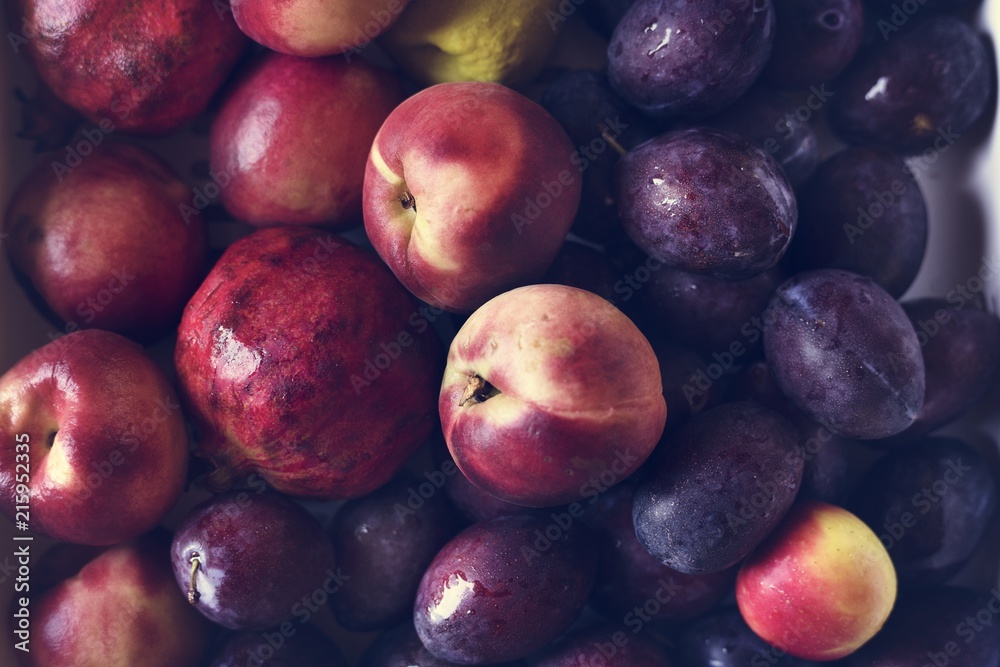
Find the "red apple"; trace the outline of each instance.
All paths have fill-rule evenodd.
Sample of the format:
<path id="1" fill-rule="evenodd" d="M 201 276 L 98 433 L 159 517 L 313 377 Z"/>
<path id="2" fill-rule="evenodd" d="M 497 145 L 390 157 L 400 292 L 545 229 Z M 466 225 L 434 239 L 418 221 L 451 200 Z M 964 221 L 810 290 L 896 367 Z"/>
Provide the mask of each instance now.
<path id="1" fill-rule="evenodd" d="M 38 166 L 19 187 L 8 208 L 4 230 L 11 237 L 4 243 L 12 265 L 32 294 L 40 299 L 67 333 L 84 328 L 106 329 L 143 341 L 155 339 L 177 326 L 182 309 L 204 276 L 207 251 L 206 233 L 199 215 L 185 216 L 180 207 L 191 200 L 191 191 L 168 165 L 144 148 L 120 143 L 106 143 L 70 172 L 55 171 L 48 160 Z"/>
<path id="2" fill-rule="evenodd" d="M 239 27 L 252 39 L 274 51 L 297 56 L 317 57 L 349 51 L 356 53 L 367 46 L 396 21 L 410 0 L 285 0 L 281 2 L 270 0 L 231 0 L 232 11 Z"/>
<path id="3" fill-rule="evenodd" d="M 25 48 L 41 78 L 57 96 L 97 125 L 78 146 L 97 143 L 106 135 L 119 130 L 144 134 L 163 134 L 200 114 L 232 70 L 248 42 L 229 13 L 229 6 L 222 0 L 207 2 L 203 0 L 133 0 L 128 2 L 101 0 L 19 0 Z"/>
<path id="4" fill-rule="evenodd" d="M 161 521 L 180 497 L 185 482 L 188 456 L 187 432 L 177 397 L 162 369 L 136 344 L 114 333 L 91 329 L 66 335 L 29 354 L 0 378 L 0 510 L 13 521 L 26 521 L 32 530 L 61 540 L 92 545 L 118 544 L 148 531 Z"/>
<path id="5" fill-rule="evenodd" d="M 335 235 L 304 227 L 271 227 L 253 233 L 229 246 L 189 305 L 180 326 L 175 358 L 181 395 L 202 432 L 197 453 L 218 466 L 208 481 L 211 486 L 225 489 L 234 478 L 256 472 L 279 491 L 302 497 L 343 498 L 362 496 L 385 483 L 435 429 L 435 400 L 440 374 L 440 344 L 415 301 L 377 258 Z"/>
<path id="6" fill-rule="evenodd" d="M 852 653 L 875 635 L 885 622 L 894 605 L 897 589 L 896 575 L 888 553 L 877 536 L 858 518 L 846 510 L 826 503 L 810 501 L 795 507 L 772 534 L 743 564 L 737 576 L 736 595 L 740 611 L 749 626 L 764 640 L 794 656 L 809 660 L 836 660 Z"/>
<path id="7" fill-rule="evenodd" d="M 72 575 L 45 592 L 30 598 L 29 652 L 18 652 L 23 667 L 175 667 L 197 664 L 207 645 L 209 625 L 187 602 L 175 583 L 169 561 L 169 536 L 158 532 L 146 536 L 135 542 L 115 547 L 100 554 Z M 20 601 L 15 597 L 15 615 Z"/>
<path id="8" fill-rule="evenodd" d="M 588 291 L 559 285 L 535 285 L 512 290 L 489 301 L 465 322 L 452 344 L 438 402 L 445 440 L 458 467 L 476 486 L 508 502 L 530 506 L 549 506 L 582 499 L 625 479 L 649 456 L 663 432 L 667 413 L 658 363 L 649 343 L 632 322 L 607 301 Z"/>
<path id="9" fill-rule="evenodd" d="M 504 86 L 490 83 L 470 82 L 441 84 L 424 90 L 404 101 L 389 117 L 377 135 L 367 165 L 364 196 L 364 224 L 372 244 L 403 284 L 419 298 L 437 307 L 456 312 L 470 312 L 497 294 L 538 280 L 546 271 L 563 243 L 578 208 L 582 183 L 572 144 L 560 125 L 542 107 Z"/>
<path id="10" fill-rule="evenodd" d="M 227 209 L 240 220 L 260 226 L 278 223 L 341 225 L 360 222 L 365 163 L 379 127 L 404 96 L 396 75 L 361 61 L 350 64 L 339 58 L 306 59 L 271 53 L 261 57 L 228 94 L 211 129 L 211 172 Z"/>

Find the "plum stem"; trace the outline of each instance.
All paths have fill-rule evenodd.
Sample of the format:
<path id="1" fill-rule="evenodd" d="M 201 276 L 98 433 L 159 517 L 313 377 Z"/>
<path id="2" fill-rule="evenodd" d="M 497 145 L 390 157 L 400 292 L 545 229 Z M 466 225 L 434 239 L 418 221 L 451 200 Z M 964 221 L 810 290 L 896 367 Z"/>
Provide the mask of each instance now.
<path id="1" fill-rule="evenodd" d="M 190 557 L 189 561 L 191 564 L 189 588 L 187 592 L 187 598 L 190 604 L 195 605 L 197 604 L 201 596 L 197 589 L 197 573 L 201 566 L 202 560 L 199 554 L 195 553 Z"/>
<path id="2" fill-rule="evenodd" d="M 415 214 L 417 210 L 415 198 L 408 190 L 401 199 L 400 197 L 400 202 L 403 208 L 407 210 L 412 208 Z"/>
<path id="3" fill-rule="evenodd" d="M 487 381 L 478 375 L 471 375 L 458 407 L 464 407 L 468 402 L 481 403 L 502 393 Z"/>

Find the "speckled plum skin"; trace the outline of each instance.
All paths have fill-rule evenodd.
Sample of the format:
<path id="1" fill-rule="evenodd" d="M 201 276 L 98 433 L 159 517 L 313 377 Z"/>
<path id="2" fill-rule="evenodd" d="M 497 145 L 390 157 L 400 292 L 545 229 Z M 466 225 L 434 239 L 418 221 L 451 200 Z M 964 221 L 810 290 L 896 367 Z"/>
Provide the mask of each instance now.
<path id="1" fill-rule="evenodd" d="M 360 60 L 349 64 L 343 58 L 299 58 L 271 53 L 263 55 L 230 90 L 213 123 L 210 142 L 211 170 L 219 183 L 222 202 L 236 218 L 258 227 L 280 223 L 341 227 L 360 223 L 365 166 L 371 145 L 384 120 L 404 96 L 396 75 Z"/>
<path id="2" fill-rule="evenodd" d="M 175 356 L 180 393 L 202 433 L 196 452 L 219 467 L 211 479 L 221 487 L 236 477 L 256 472 L 277 489 L 295 496 L 322 498 L 360 497 L 385 483 L 430 435 L 435 426 L 435 406 L 442 356 L 441 346 L 415 302 L 376 258 L 335 235 L 303 227 L 275 227 L 256 232 L 230 245 L 190 303 L 182 319 Z"/>
<path id="3" fill-rule="evenodd" d="M 194 508 L 177 527 L 170 550 L 175 583 L 191 604 L 207 618 L 224 627 L 236 630 L 264 630 L 293 619 L 302 623 L 302 616 L 315 614 L 314 593 L 321 602 L 333 594 L 344 576 L 335 569 L 334 547 L 316 519 L 293 501 L 277 493 L 256 489 L 252 491 L 232 491 L 213 497 Z M 195 579 L 196 600 L 191 600 L 191 572 L 194 558 L 201 559 Z"/>
<path id="4" fill-rule="evenodd" d="M 21 667 L 133 667 L 137 665 L 152 667 L 170 667 L 199 664 L 209 638 L 209 623 L 190 607 L 174 582 L 168 558 L 169 534 L 156 532 L 134 542 L 117 546 L 98 555 L 71 576 L 38 595 L 32 586 L 30 652 L 19 653 Z"/>
<path id="5" fill-rule="evenodd" d="M 177 0 L 168 3 L 155 0 L 19 0 L 20 11 L 25 21 L 25 34 L 38 34 L 24 45 L 43 81 L 63 100 L 107 132 L 109 127 L 132 133 L 152 135 L 167 133 L 204 111 L 216 90 L 220 87 L 249 43 L 230 15 L 227 1 Z"/>
<path id="6" fill-rule="evenodd" d="M 623 157 L 616 167 L 616 187 L 622 224 L 629 237 L 645 252 L 669 267 L 731 279 L 749 278 L 774 266 L 783 255 L 796 228 L 797 208 L 793 190 L 780 166 L 766 150 L 735 134 L 704 128 L 695 128 L 668 132 L 639 146 Z"/>
<path id="7" fill-rule="evenodd" d="M 593 608 L 609 619 L 626 624 L 630 637 L 637 627 L 645 627 L 647 621 L 663 632 L 672 632 L 683 622 L 699 617 L 714 607 L 731 589 L 736 573 L 733 568 L 703 575 L 690 575 L 671 569 L 652 556 L 636 536 L 632 518 L 632 505 L 635 483 L 626 482 L 602 494 L 584 517 L 584 521 L 593 529 L 600 542 L 600 562 L 591 599 Z M 644 607 L 651 598 L 659 602 L 659 611 L 651 615 Z"/>
<path id="8" fill-rule="evenodd" d="M 799 197 L 800 223 L 788 252 L 788 259 L 797 270 L 837 268 L 869 276 L 895 298 L 902 296 L 915 279 L 924 257 L 928 238 L 928 212 L 920 187 L 904 161 L 885 148 L 852 147 L 841 151 L 824 162 L 802 189 Z"/>
<path id="9" fill-rule="evenodd" d="M 435 493 L 418 504 L 412 495 L 427 479 L 401 476 L 365 497 L 349 501 L 336 513 L 330 532 L 340 566 L 349 577 L 330 601 L 330 607 L 341 625 L 353 631 L 368 631 L 386 629 L 406 619 L 412 611 L 412 604 L 422 575 L 439 549 L 465 525 L 461 518 L 444 493 Z"/>
<path id="10" fill-rule="evenodd" d="M 828 111 L 828 122 L 839 138 L 853 144 L 883 146 L 901 154 L 913 155 L 929 149 L 944 150 L 958 140 L 985 111 L 993 89 L 995 76 L 991 55 L 983 41 L 972 28 L 956 17 L 931 17 L 905 33 L 891 33 L 891 38 L 857 57 L 837 83 L 837 94 L 831 99 Z"/>
<path id="11" fill-rule="evenodd" d="M 765 356 L 779 387 L 807 415 L 836 434 L 851 438 L 874 439 L 895 435 L 911 425 L 923 401 L 925 390 L 925 370 L 916 331 L 899 304 L 883 289 L 866 277 L 835 269 L 822 269 L 797 274 L 780 286 L 773 298 L 764 319 Z"/>
<path id="12" fill-rule="evenodd" d="M 544 652 L 537 662 L 537 667 L 590 667 L 595 664 L 604 667 L 672 667 L 675 663 L 670 660 L 665 650 L 646 635 L 636 634 L 635 629 L 613 624 L 599 624 L 592 626 L 584 627 L 569 634 Z"/>
<path id="13" fill-rule="evenodd" d="M 691 575 L 715 573 L 730 568 L 748 555 L 775 528 L 791 507 L 800 486 L 803 468 L 803 452 L 797 448 L 797 434 L 791 424 L 778 413 L 751 402 L 725 404 L 702 413 L 663 443 L 662 450 L 646 469 L 635 491 L 632 514 L 637 538 L 653 556 L 672 569 Z"/>
<path id="14" fill-rule="evenodd" d="M 49 160 L 40 165 L 21 183 L 7 210 L 4 231 L 11 236 L 4 243 L 14 269 L 66 333 L 82 328 L 98 328 L 116 332 L 142 342 L 154 340 L 176 327 L 184 307 L 205 276 L 208 242 L 200 215 L 183 215 L 180 206 L 191 203 L 191 190 L 167 164 L 145 148 L 129 144 L 108 142 L 101 145 L 69 173 L 55 173 Z"/>
<path id="15" fill-rule="evenodd" d="M 491 300 L 468 319 L 451 345 L 439 399 L 439 411 L 446 443 L 460 470 L 477 486 L 510 503 L 539 507 L 576 501 L 630 475 L 648 458 L 663 432 L 667 413 L 657 359 L 648 341 L 629 319 L 608 302 L 590 292 L 561 285 L 536 285 L 515 289 Z M 470 387 L 483 381 L 487 388 L 469 395 Z"/>
<path id="16" fill-rule="evenodd" d="M 414 623 L 420 639 L 431 653 L 443 659 L 465 664 L 500 662 L 519 659 L 542 648 L 570 626 L 583 609 L 593 581 L 597 560 L 589 532 L 581 525 L 574 526 L 552 541 L 544 536 L 552 521 L 541 516 L 513 515 L 474 525 L 458 534 L 436 556 L 423 577 L 414 607 Z"/>
<path id="17" fill-rule="evenodd" d="M 582 178 L 570 139 L 556 120 L 541 106 L 505 86 L 496 83 L 462 82 L 434 85 L 408 98 L 388 116 L 373 144 L 366 169 L 363 204 L 365 229 L 373 246 L 401 282 L 419 298 L 433 306 L 453 312 L 470 313 L 497 294 L 541 279 L 563 244 L 581 202 Z"/>
<path id="18" fill-rule="evenodd" d="M 137 344 L 112 332 L 88 330 L 66 335 L 29 354 L 0 378 L 0 510 L 13 521 L 17 505 L 29 504 L 31 531 L 65 541 L 91 545 L 116 544 L 145 533 L 161 522 L 180 497 L 185 483 L 189 453 L 186 428 L 178 399 L 164 371 Z M 16 446 L 28 438 L 27 462 L 30 468 L 30 503 L 26 503 L 18 487 L 18 473 L 24 473 L 25 456 Z"/>
<path id="19" fill-rule="evenodd" d="M 354 53 L 366 47 L 383 32 L 393 25 L 410 0 L 280 0 L 231 0 L 232 12 L 239 27 L 252 39 L 274 51 L 296 56 L 313 57 L 349 52 Z"/>
<path id="20" fill-rule="evenodd" d="M 756 81 L 768 60 L 775 34 L 775 16 L 770 0 L 704 0 L 697 2 L 678 0 L 638 0 L 615 27 L 608 48 L 608 74 L 611 85 L 624 99 L 647 114 L 664 119 L 680 116 L 693 117 L 709 116 L 720 111 L 740 97 Z"/>
<path id="21" fill-rule="evenodd" d="M 879 539 L 861 520 L 843 508 L 815 501 L 808 501 L 796 505 L 782 523 L 742 565 L 737 576 L 736 597 L 741 615 L 754 632 L 768 643 L 794 656 L 808 660 L 831 661 L 847 656 L 873 637 L 885 622 L 894 606 L 897 590 L 896 574 L 889 556 Z"/>

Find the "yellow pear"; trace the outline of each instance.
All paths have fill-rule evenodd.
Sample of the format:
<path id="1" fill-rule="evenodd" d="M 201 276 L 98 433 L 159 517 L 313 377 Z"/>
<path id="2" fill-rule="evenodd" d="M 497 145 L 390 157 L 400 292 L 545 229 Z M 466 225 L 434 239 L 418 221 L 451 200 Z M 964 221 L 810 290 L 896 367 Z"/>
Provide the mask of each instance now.
<path id="1" fill-rule="evenodd" d="M 422 83 L 429 84 L 458 81 L 488 81 L 514 86 L 531 81 L 542 69 L 559 36 L 560 30 L 575 7 L 571 0 L 413 0 L 393 27 L 382 36 L 380 43 L 403 70 Z"/>

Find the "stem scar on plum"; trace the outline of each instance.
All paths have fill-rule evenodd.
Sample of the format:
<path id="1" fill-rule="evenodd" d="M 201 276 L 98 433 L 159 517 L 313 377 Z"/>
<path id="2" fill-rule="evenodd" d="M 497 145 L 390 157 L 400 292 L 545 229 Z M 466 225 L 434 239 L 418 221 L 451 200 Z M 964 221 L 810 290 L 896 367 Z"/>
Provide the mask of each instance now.
<path id="1" fill-rule="evenodd" d="M 406 191 L 404 195 L 400 199 L 400 204 L 402 205 L 403 209 L 408 210 L 412 208 L 414 213 L 417 213 L 417 208 L 415 198 L 409 191 Z"/>
<path id="2" fill-rule="evenodd" d="M 54 445 L 58 433 L 58 429 L 53 429 L 48 435 L 46 442 L 47 449 L 51 449 Z"/>
<path id="3" fill-rule="evenodd" d="M 200 568 L 202 562 L 202 558 L 198 552 L 193 552 L 189 558 L 191 564 L 189 588 L 187 592 L 187 598 L 190 604 L 196 605 L 202 595 L 197 590 L 197 573 Z"/>
<path id="4" fill-rule="evenodd" d="M 461 399 L 459 403 L 459 407 L 463 407 L 470 402 L 477 403 L 482 403 L 491 398 L 500 394 L 500 390 L 478 375 L 471 375 Z"/>

